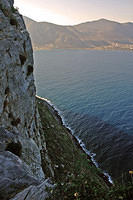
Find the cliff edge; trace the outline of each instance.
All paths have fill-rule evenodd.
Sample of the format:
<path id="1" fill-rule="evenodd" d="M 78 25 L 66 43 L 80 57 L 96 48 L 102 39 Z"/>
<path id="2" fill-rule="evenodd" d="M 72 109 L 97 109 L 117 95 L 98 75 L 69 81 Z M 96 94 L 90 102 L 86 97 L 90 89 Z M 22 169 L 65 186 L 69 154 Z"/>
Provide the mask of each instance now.
<path id="1" fill-rule="evenodd" d="M 32 185 L 37 185 L 45 183 L 42 188 L 46 185 L 45 175 L 42 169 L 42 157 L 46 158 L 48 167 L 52 177 L 53 173 L 47 154 L 44 135 L 42 131 L 35 97 L 36 91 L 34 83 L 33 70 L 33 59 L 31 42 L 21 15 L 18 12 L 13 6 L 13 0 L 0 0 L 0 180 L 0 199 L 8 199 L 12 197 L 17 193 Z M 45 151 L 45 155 L 41 154 Z"/>

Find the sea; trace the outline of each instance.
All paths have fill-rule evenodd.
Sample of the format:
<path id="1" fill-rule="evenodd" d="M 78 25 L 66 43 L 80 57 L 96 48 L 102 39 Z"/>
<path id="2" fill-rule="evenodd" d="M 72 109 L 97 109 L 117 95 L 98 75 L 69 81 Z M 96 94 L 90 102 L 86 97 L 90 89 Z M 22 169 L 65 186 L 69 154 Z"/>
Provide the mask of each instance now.
<path id="1" fill-rule="evenodd" d="M 128 172 L 133 169 L 133 51 L 95 50 L 60 50 L 56 49 L 54 50 L 42 50 L 34 52 L 35 67 L 34 68 L 35 80 L 37 88 L 37 95 L 47 99 L 57 108 L 63 119 L 66 126 L 70 128 L 75 136 L 88 152 L 89 151 L 95 161 L 100 168 L 111 175 L 115 179 L 121 178 L 129 181 Z"/>

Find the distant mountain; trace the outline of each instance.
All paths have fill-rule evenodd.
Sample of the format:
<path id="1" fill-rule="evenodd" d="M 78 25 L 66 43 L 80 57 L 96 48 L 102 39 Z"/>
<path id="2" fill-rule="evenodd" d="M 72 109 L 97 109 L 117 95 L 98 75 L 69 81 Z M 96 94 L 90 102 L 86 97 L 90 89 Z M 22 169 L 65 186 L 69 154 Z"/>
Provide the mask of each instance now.
<path id="1" fill-rule="evenodd" d="M 83 23 L 78 25 L 70 26 L 63 26 L 45 22 L 37 22 L 30 19 L 26 17 L 24 17 L 25 22 L 28 30 L 31 36 L 34 50 L 35 49 L 49 49 L 53 48 L 62 49 L 132 49 L 133 51 L 133 23 L 120 23 L 103 19 L 102 19 L 95 21 Z"/>

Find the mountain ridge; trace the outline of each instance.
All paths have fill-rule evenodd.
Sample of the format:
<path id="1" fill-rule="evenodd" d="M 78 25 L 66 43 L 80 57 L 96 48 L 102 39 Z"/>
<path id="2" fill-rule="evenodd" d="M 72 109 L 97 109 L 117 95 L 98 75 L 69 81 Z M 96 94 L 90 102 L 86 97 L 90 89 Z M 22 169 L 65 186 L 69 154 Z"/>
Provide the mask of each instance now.
<path id="1" fill-rule="evenodd" d="M 43 49 L 123 49 L 132 50 L 133 48 L 133 23 L 129 22 L 125 23 L 121 23 L 113 21 L 108 20 L 103 18 L 98 20 L 92 21 L 87 22 L 71 26 L 65 26 L 57 25 L 52 23 L 44 22 L 37 22 L 26 17 L 24 17 L 25 22 L 28 30 L 31 36 L 33 46 L 34 50 Z"/>
<path id="2" fill-rule="evenodd" d="M 55 25 L 59 26 L 68 27 L 75 26 L 83 24 L 97 22 L 102 21 L 113 22 L 119 24 L 133 24 L 133 22 L 127 21 L 129 22 L 120 22 L 113 20 L 104 18 L 100 18 L 95 20 L 85 21 L 81 23 L 79 23 L 72 25 L 61 25 L 54 23 L 46 21 L 38 21 L 26 16 L 23 16 L 24 20 L 27 20 L 25 19 L 38 23 L 46 23 Z"/>

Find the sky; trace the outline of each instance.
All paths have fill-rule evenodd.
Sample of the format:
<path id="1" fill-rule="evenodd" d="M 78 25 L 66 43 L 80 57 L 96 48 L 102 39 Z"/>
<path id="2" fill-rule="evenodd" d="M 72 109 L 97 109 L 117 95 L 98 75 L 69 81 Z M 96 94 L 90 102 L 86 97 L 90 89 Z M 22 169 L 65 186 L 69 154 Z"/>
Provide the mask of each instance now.
<path id="1" fill-rule="evenodd" d="M 102 18 L 103 18 L 120 22 L 133 22 L 133 0 L 14 0 L 15 2 L 15 7 L 19 8 L 20 13 L 36 21 L 42 21 L 49 22 L 62 25 L 71 25 L 78 24 L 84 22 L 96 20 Z"/>

